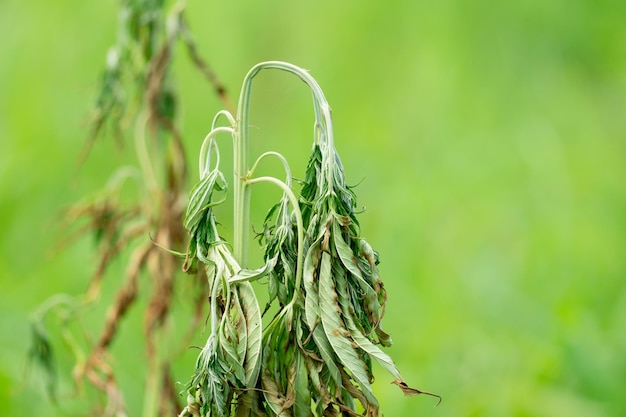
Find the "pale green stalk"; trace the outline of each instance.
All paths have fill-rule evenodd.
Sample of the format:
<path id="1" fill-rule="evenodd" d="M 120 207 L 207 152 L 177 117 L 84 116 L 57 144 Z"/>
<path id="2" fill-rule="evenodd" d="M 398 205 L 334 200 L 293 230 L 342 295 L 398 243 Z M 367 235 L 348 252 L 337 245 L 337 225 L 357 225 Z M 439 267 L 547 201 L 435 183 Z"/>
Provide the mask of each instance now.
<path id="1" fill-rule="evenodd" d="M 236 125 L 236 121 L 230 112 L 226 110 L 221 110 L 214 116 L 211 127 L 211 131 L 206 136 L 202 143 L 199 158 L 199 163 L 200 179 L 203 179 L 206 174 L 211 170 L 209 154 L 211 150 L 215 147 L 215 138 L 220 133 L 230 133 L 231 137 L 235 134 L 234 127 Z M 222 116 L 226 117 L 230 125 L 231 126 L 217 127 L 217 123 L 221 115 Z M 216 168 L 218 168 L 220 163 L 220 157 L 219 152 L 215 152 L 216 158 Z"/>
<path id="2" fill-rule="evenodd" d="M 229 122 L 230 125 L 234 127 L 236 123 L 236 121 L 232 114 L 227 110 L 222 110 L 218 112 L 215 114 L 212 125 L 212 129 L 216 127 L 216 124 L 220 116 L 225 116 Z"/>
<path id="3" fill-rule="evenodd" d="M 323 132 L 318 139 L 324 138 L 327 149 L 334 149 L 333 140 L 331 110 L 321 88 L 315 79 L 305 70 L 292 64 L 278 61 L 268 61 L 256 65 L 249 71 L 244 80 L 238 104 L 235 132 L 234 149 L 234 255 L 240 262 L 242 269 L 247 267 L 249 239 L 248 233 L 249 223 L 250 200 L 248 162 L 249 136 L 249 119 L 252 85 L 253 78 L 263 69 L 277 69 L 289 72 L 297 76 L 308 85 L 313 94 L 316 117 L 316 128 Z M 332 184 L 332 169 L 328 169 L 329 183 Z M 327 160 L 333 161 L 333 157 Z"/>
<path id="4" fill-rule="evenodd" d="M 252 184 L 264 182 L 272 183 L 280 187 L 288 198 L 293 207 L 296 219 L 297 231 L 297 255 L 296 274 L 295 289 L 291 304 L 294 304 L 298 294 L 300 293 L 300 285 L 303 273 L 304 228 L 302 216 L 299 206 L 297 198 L 289 186 L 283 182 L 273 177 L 268 177 L 264 176 L 248 180 L 247 184 Z"/>
<path id="5" fill-rule="evenodd" d="M 205 138 L 201 146 L 200 154 L 199 159 L 199 171 L 200 179 L 202 179 L 211 171 L 210 165 L 210 161 L 209 154 L 210 150 L 214 145 L 214 140 L 218 133 L 230 133 L 231 135 L 234 133 L 234 129 L 230 127 L 216 127 L 209 132 Z M 216 167 L 219 167 L 220 159 L 219 153 L 216 151 Z"/>
<path id="6" fill-rule="evenodd" d="M 264 153 L 258 157 L 255 163 L 249 172 L 249 176 L 253 175 L 262 159 L 263 159 L 269 156 L 274 156 L 278 158 L 281 162 L 284 168 L 286 176 L 285 184 L 291 189 L 292 185 L 292 180 L 291 171 L 287 161 L 285 157 L 281 154 L 273 151 L 269 151 Z"/>

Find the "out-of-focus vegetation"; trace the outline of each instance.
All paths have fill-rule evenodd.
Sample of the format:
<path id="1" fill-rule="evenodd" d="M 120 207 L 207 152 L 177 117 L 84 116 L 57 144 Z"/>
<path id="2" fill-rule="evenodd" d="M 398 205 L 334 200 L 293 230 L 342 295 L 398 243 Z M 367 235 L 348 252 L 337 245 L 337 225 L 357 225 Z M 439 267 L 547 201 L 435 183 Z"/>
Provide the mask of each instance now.
<path id="1" fill-rule="evenodd" d="M 429 398 L 403 398 L 382 371 L 374 387 L 386 416 L 615 416 L 626 411 L 626 287 L 626 186 L 623 180 L 626 152 L 626 2 L 551 2 L 330 2 L 188 2 L 188 17 L 200 49 L 234 95 L 245 72 L 257 62 L 269 59 L 288 60 L 313 71 L 334 110 L 336 141 L 349 181 L 358 185 L 362 234 L 381 254 L 380 270 L 390 298 L 384 322 L 395 343 L 389 350 L 408 382 L 441 394 L 445 401 L 435 410 Z M 117 149 L 114 141 L 99 140 L 83 167 L 76 162 L 87 136 L 86 115 L 96 93 L 107 49 L 115 40 L 117 2 L 23 2 L 7 0 L 0 3 L 0 328 L 0 405 L 3 415 L 77 415 L 81 401 L 70 398 L 74 391 L 69 376 L 62 376 L 59 409 L 48 401 L 40 373 L 25 370 L 30 335 L 28 316 L 49 294 L 83 292 L 94 267 L 94 243 L 86 238 L 64 248 L 68 233 L 61 209 L 101 188 L 113 169 L 132 160 L 128 149 Z M 252 154 L 274 147 L 287 155 L 296 176 L 302 176 L 310 148 L 312 113 L 309 93 L 298 82 L 268 73 L 258 78 L 253 99 Z M 179 84 L 185 141 L 194 154 L 220 105 L 209 84 L 182 58 L 174 70 Z M 141 316 L 124 323 L 113 349 L 119 356 L 120 378 L 131 411 L 140 409 L 143 378 Z M 269 200 L 255 190 L 253 223 L 260 225 Z M 189 376 L 197 352 L 190 351 L 175 373 L 182 382 Z M 112 265 L 103 290 L 115 289 L 123 272 L 123 263 Z M 188 300 L 177 299 L 182 311 L 176 322 L 182 329 L 189 311 Z M 102 324 L 103 308 L 85 319 L 96 329 Z M 58 371 L 69 368 L 70 355 L 60 354 Z M 232 229 L 227 212 L 221 221 L 227 236 Z M 195 173 L 196 159 L 190 156 L 191 174 Z"/>

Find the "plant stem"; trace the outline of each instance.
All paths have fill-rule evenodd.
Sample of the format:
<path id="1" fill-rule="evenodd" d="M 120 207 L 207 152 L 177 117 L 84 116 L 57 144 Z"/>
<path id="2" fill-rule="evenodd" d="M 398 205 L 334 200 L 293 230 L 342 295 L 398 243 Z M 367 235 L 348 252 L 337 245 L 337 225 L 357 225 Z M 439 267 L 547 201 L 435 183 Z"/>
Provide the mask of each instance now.
<path id="1" fill-rule="evenodd" d="M 320 142 L 324 141 L 327 149 L 334 149 L 331 111 L 327 101 L 317 81 L 305 70 L 292 64 L 278 61 L 268 61 L 257 64 L 249 71 L 244 80 L 238 104 L 234 140 L 234 238 L 233 251 L 242 268 L 247 268 L 248 264 L 250 193 L 248 186 L 250 184 L 248 168 L 249 132 L 249 120 L 252 85 L 253 78 L 263 69 L 277 69 L 289 72 L 297 76 L 308 85 L 313 94 L 316 122 L 315 126 L 316 136 L 316 141 Z M 327 171 L 328 178 L 331 185 L 333 172 L 332 166 Z"/>
<path id="2" fill-rule="evenodd" d="M 211 130 L 207 135 L 204 140 L 201 147 L 199 159 L 199 163 L 200 179 L 204 179 L 206 175 L 210 172 L 211 168 L 210 161 L 210 153 L 213 146 L 216 135 L 220 133 L 228 133 L 233 134 L 234 130 L 230 127 L 216 127 Z M 219 153 L 216 152 L 216 167 L 219 167 L 220 160 L 219 157 Z"/>
<path id="3" fill-rule="evenodd" d="M 269 151 L 264 153 L 257 158 L 257 160 L 249 171 L 249 176 L 253 175 L 257 167 L 261 160 L 269 156 L 273 156 L 279 159 L 282 164 L 285 171 L 286 178 L 285 183 L 290 189 L 292 185 L 292 180 L 291 171 L 287 161 L 285 157 L 281 154 L 273 151 Z"/>
<path id="4" fill-rule="evenodd" d="M 304 226 L 302 216 L 296 196 L 288 185 L 274 177 L 259 177 L 257 178 L 248 180 L 247 184 L 252 184 L 264 182 L 272 183 L 280 187 L 284 192 L 290 201 L 290 202 L 293 207 L 296 219 L 297 231 L 297 255 L 295 289 L 292 301 L 293 304 L 300 290 L 300 285 L 303 273 L 303 262 L 304 240 Z"/>

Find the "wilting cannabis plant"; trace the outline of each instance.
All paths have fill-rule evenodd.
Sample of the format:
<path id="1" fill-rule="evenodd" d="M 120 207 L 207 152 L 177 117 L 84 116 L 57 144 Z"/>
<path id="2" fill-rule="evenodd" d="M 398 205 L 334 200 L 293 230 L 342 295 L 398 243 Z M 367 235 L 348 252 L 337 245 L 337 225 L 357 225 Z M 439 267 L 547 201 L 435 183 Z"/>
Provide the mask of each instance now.
<path id="1" fill-rule="evenodd" d="M 265 62 L 254 67 L 245 77 L 236 116 L 224 111 L 218 113 L 200 151 L 200 181 L 191 192 L 184 223 L 190 238 L 183 268 L 188 272 L 204 271 L 210 298 L 210 334 L 198 357 L 193 375 L 185 387 L 187 405 L 179 416 L 291 416 L 298 417 L 352 415 L 379 416 L 379 404 L 372 390 L 372 360 L 378 361 L 392 376 L 405 395 L 427 393 L 407 386 L 391 359 L 380 347 L 391 346 L 391 339 L 381 328 L 387 293 L 378 272 L 378 255 L 360 235 L 355 194 L 346 184 L 342 164 L 335 148 L 330 108 L 317 82 L 303 69 L 284 62 Z M 252 166 L 248 165 L 248 124 L 252 80 L 262 69 L 280 69 L 294 74 L 307 84 L 313 94 L 315 118 L 312 152 L 298 196 L 294 189 L 288 164 L 280 154 L 272 151 L 261 155 Z M 248 269 L 247 260 L 250 186 L 262 182 L 274 183 L 283 190 L 283 198 L 269 210 L 259 239 L 265 250 L 265 265 L 257 269 Z M 235 232 L 233 250 L 219 235 L 214 208 L 224 201 L 227 184 L 222 172 L 216 138 L 219 133 L 230 133 L 234 147 L 234 212 Z M 261 311 L 250 282 L 264 278 L 268 282 L 269 304 L 277 304 L 277 311 L 266 326 L 262 328 Z M 284 164 L 287 178 L 285 182 L 273 177 L 254 177 L 255 168 L 266 157 L 276 157 Z M 228 126 L 216 126 L 221 116 L 230 122 Z"/>

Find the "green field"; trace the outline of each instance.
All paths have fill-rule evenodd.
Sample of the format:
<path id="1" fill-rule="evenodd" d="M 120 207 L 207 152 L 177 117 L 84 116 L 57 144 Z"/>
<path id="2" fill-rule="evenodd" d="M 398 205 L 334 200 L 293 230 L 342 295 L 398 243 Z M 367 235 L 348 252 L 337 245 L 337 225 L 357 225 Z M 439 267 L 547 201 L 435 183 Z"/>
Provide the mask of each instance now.
<path id="1" fill-rule="evenodd" d="M 626 414 L 626 219 L 626 2 L 620 1 L 409 1 L 375 2 L 322 0 L 315 2 L 188 1 L 188 15 L 199 47 L 235 98 L 246 71 L 259 61 L 283 59 L 308 69 L 321 85 L 333 109 L 336 144 L 364 212 L 360 216 L 362 234 L 381 255 L 380 270 L 389 295 L 384 325 L 395 341 L 389 352 L 410 384 L 444 396 L 438 408 L 429 397 L 404 398 L 380 367 L 375 387 L 385 416 L 586 417 L 617 416 Z M 0 415 L 85 416 L 69 378 L 69 355 L 60 354 L 60 406 L 50 404 L 38 370 L 27 371 L 26 357 L 30 341 L 29 316 L 50 294 L 83 292 L 96 262 L 93 241 L 86 238 L 64 246 L 69 233 L 62 209 L 100 189 L 116 166 L 134 163 L 131 146 L 119 149 L 109 137 L 98 140 L 83 166 L 77 163 L 88 133 L 86 122 L 109 46 L 115 43 L 118 1 L 0 1 Z M 301 177 L 309 154 L 313 117 L 310 95 L 299 81 L 274 72 L 257 77 L 253 102 L 252 154 L 275 148 L 290 158 L 295 177 Z M 180 48 L 174 71 L 181 96 L 181 118 L 192 176 L 196 181 L 197 153 L 220 102 Z M 137 307 L 113 346 L 131 417 L 140 414 L 144 380 L 141 309 Z M 107 275 L 103 303 L 108 301 L 125 267 L 118 261 Z M 176 376 L 186 382 L 197 354 L 192 350 L 180 361 Z M 252 223 L 259 224 L 270 200 L 258 195 Z M 87 318 L 97 333 L 104 315 L 104 304 Z M 228 211 L 221 223 L 227 232 L 232 227 Z M 187 312 L 184 299 L 178 300 L 182 312 Z M 176 323 L 188 320 L 181 312 Z"/>

